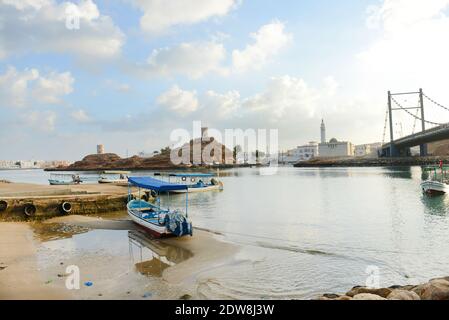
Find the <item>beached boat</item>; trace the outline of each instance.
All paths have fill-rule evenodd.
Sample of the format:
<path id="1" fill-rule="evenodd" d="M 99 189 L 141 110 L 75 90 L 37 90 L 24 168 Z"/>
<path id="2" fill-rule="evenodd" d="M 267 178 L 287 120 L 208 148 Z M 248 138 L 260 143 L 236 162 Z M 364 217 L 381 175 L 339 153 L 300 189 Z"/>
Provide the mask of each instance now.
<path id="1" fill-rule="evenodd" d="M 101 184 L 107 184 L 122 185 L 126 185 L 128 184 L 128 180 L 127 176 L 131 173 L 128 171 L 104 171 L 100 176 L 98 182 Z"/>
<path id="2" fill-rule="evenodd" d="M 134 222 L 143 227 L 154 236 L 158 238 L 163 237 L 175 236 L 179 237 L 187 235 L 192 235 L 192 224 L 189 220 L 188 215 L 188 191 L 186 194 L 185 214 L 179 210 L 170 210 L 170 208 L 162 208 L 160 202 L 160 193 L 169 193 L 180 190 L 188 190 L 186 185 L 177 184 L 166 182 L 149 177 L 128 177 L 128 200 L 127 208 L 128 214 Z M 154 191 L 156 195 L 156 200 L 155 204 L 144 200 L 140 197 L 141 193 L 141 189 Z M 139 197 L 133 200 L 131 189 L 133 186 L 139 189 L 138 193 Z"/>
<path id="3" fill-rule="evenodd" d="M 449 192 L 449 183 L 448 176 L 447 172 L 449 168 L 444 167 L 441 162 L 440 166 L 436 166 L 430 167 L 425 168 L 424 171 L 431 173 L 428 180 L 421 183 L 422 190 L 425 194 L 432 195 L 441 195 L 445 194 Z M 440 171 L 440 174 L 437 172 Z"/>
<path id="4" fill-rule="evenodd" d="M 192 193 L 200 192 L 217 191 L 222 191 L 224 187 L 223 183 L 213 174 L 199 173 L 170 173 L 166 174 L 160 173 L 155 173 L 155 176 L 166 176 L 169 182 L 173 182 L 187 186 L 187 190 L 181 190 L 173 191 L 173 193 L 183 193 L 187 192 Z"/>
<path id="5" fill-rule="evenodd" d="M 48 180 L 51 186 L 52 185 L 74 185 L 79 184 L 83 181 L 81 179 L 78 175 L 70 174 L 51 174 L 49 179 Z"/>

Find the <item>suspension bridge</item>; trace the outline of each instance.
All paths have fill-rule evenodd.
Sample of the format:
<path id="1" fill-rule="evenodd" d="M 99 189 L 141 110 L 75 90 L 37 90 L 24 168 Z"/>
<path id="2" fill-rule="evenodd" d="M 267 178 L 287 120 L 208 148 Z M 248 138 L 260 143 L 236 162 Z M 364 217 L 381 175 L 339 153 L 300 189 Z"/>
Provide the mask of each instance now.
<path id="1" fill-rule="evenodd" d="M 428 155 L 427 144 L 433 142 L 449 139 L 449 122 L 443 123 L 426 120 L 425 113 L 424 102 L 430 103 L 428 105 L 449 111 L 449 109 L 428 96 L 421 89 L 416 92 L 394 93 L 388 91 L 388 105 L 386 114 L 382 148 L 380 154 L 381 157 L 404 157 L 411 156 L 410 148 L 420 146 L 420 156 L 424 157 Z M 395 125 L 393 116 L 395 111 L 400 111 L 414 119 L 413 132 L 409 135 L 396 138 L 394 128 Z M 407 106 L 398 99 L 405 96 L 418 96 L 418 102 L 417 106 Z M 386 144 L 386 135 L 388 125 L 390 134 L 390 141 Z M 415 133 L 417 122 L 419 122 L 421 127 L 420 132 Z"/>

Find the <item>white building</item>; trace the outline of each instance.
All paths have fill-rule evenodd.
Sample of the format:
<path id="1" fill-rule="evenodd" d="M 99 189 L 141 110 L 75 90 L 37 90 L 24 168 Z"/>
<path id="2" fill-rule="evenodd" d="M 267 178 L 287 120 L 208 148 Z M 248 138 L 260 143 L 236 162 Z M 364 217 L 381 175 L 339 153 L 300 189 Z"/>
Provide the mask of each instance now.
<path id="1" fill-rule="evenodd" d="M 377 157 L 378 153 L 378 150 L 382 147 L 382 143 L 374 143 L 370 144 L 367 144 L 355 146 L 355 156 L 358 157 Z"/>
<path id="2" fill-rule="evenodd" d="M 326 139 L 326 128 L 323 120 L 320 127 L 321 131 L 321 142 L 318 146 L 318 153 L 320 158 L 346 157 L 354 156 L 355 149 L 353 144 L 349 142 L 341 142 L 334 138 L 327 142 Z"/>
<path id="3" fill-rule="evenodd" d="M 340 142 L 335 139 L 335 138 L 330 140 L 331 141 L 327 143 L 323 143 L 319 144 L 319 155 L 321 158 L 340 157 L 349 157 L 354 156 L 354 147 L 352 143 L 348 142 Z"/>
<path id="4" fill-rule="evenodd" d="M 290 150 L 286 153 L 282 155 L 280 161 L 284 163 L 297 163 L 301 161 L 307 161 L 312 159 L 318 156 L 318 143 L 316 142 L 310 142 L 310 143 L 306 145 L 298 146 L 297 148 Z"/>

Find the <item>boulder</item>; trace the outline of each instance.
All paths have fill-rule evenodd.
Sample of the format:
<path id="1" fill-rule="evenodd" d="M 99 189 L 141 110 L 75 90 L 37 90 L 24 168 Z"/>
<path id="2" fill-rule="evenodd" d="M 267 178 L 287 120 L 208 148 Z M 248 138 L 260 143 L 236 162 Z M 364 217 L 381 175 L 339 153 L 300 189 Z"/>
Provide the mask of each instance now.
<path id="1" fill-rule="evenodd" d="M 353 297 L 353 300 L 388 300 L 385 298 L 381 297 L 381 296 L 369 293 L 360 293 L 362 294 L 358 294 Z"/>
<path id="2" fill-rule="evenodd" d="M 436 279 L 432 280 L 425 284 L 420 285 L 413 289 L 414 292 L 419 295 L 422 300 L 449 300 L 449 283 L 446 279 L 440 278 L 442 279 Z"/>
<path id="3" fill-rule="evenodd" d="M 351 300 L 354 298 L 344 295 L 346 296 L 341 296 L 338 298 L 334 300 L 344 301 Z"/>
<path id="4" fill-rule="evenodd" d="M 341 295 L 333 294 L 324 294 L 323 297 L 330 299 L 338 299 L 340 296 Z"/>
<path id="5" fill-rule="evenodd" d="M 359 294 L 372 294 L 377 295 L 383 298 L 385 298 L 394 290 L 387 288 L 383 288 L 377 289 L 365 287 L 362 287 L 358 286 L 360 287 L 355 287 L 345 294 L 348 295 L 346 296 L 353 297 Z"/>
<path id="6" fill-rule="evenodd" d="M 412 291 L 408 291 L 399 289 L 395 289 L 387 298 L 389 300 L 421 300 L 420 296 L 414 292 Z"/>

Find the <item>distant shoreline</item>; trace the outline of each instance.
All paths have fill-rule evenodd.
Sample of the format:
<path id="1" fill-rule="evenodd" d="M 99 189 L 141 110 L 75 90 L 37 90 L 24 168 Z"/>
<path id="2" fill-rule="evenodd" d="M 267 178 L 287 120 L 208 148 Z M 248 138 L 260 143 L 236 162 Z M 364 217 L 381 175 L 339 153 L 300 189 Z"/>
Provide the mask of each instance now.
<path id="1" fill-rule="evenodd" d="M 211 170 L 224 169 L 243 168 L 258 167 L 262 165 L 256 164 L 233 164 L 231 165 L 225 165 L 205 166 L 185 167 L 175 166 L 171 166 L 139 167 L 106 167 L 84 168 L 80 167 L 78 168 L 74 167 L 60 168 L 47 168 L 43 171 L 53 172 L 57 171 L 60 172 L 69 171 L 80 172 L 84 171 L 88 172 L 90 171 L 94 172 L 103 171 L 113 170 L 122 171 L 167 171 L 198 171 Z"/>
<path id="2" fill-rule="evenodd" d="M 443 157 L 420 157 L 398 158 L 381 158 L 363 159 L 359 158 L 329 159 L 315 159 L 310 161 L 297 163 L 293 167 L 302 168 L 318 168 L 341 167 L 397 167 L 420 166 L 438 165 L 439 161 L 443 160 L 444 164 L 449 164 L 449 159 L 448 155 Z"/>

